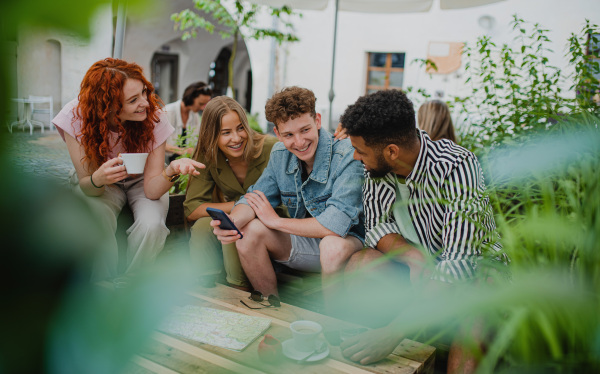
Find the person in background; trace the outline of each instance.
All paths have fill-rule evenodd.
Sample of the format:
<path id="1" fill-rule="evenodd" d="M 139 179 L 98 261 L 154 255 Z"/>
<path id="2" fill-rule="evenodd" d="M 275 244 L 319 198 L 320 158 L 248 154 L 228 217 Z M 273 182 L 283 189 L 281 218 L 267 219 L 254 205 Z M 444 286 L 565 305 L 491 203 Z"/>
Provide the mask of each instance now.
<path id="1" fill-rule="evenodd" d="M 435 141 L 442 139 L 448 139 L 455 143 L 456 143 L 456 137 L 450 111 L 447 105 L 443 102 L 439 100 L 431 100 L 422 104 L 418 111 L 418 127 L 427 133 L 432 140 Z"/>
<path id="2" fill-rule="evenodd" d="M 166 149 L 169 162 L 184 154 L 192 155 L 195 144 L 191 144 L 191 137 L 198 136 L 200 124 L 200 117 L 199 113 L 206 107 L 212 96 L 212 91 L 206 83 L 202 82 L 196 82 L 191 84 L 185 89 L 181 100 L 165 105 L 165 109 L 169 122 L 174 126 L 175 130 L 167 140 Z M 186 144 L 180 144 L 178 140 L 181 135 L 185 140 Z"/>
<path id="3" fill-rule="evenodd" d="M 194 222 L 191 230 L 190 249 L 193 271 L 199 275 L 200 283 L 206 287 L 214 286 L 217 275 L 225 268 L 227 282 L 234 287 L 245 289 L 249 284 L 241 266 L 235 243 L 221 245 L 213 233 L 210 225 L 211 219 L 206 211 L 207 207 L 218 208 L 230 214 L 236 201 L 246 193 L 247 189 L 257 181 L 268 163 L 272 148 L 278 139 L 274 137 L 257 133 L 249 127 L 244 109 L 234 100 L 225 96 L 219 96 L 210 101 L 203 112 L 199 141 L 192 158 L 208 166 L 199 175 L 191 177 L 189 183 L 184 204 L 185 214 L 188 220 Z M 280 210 L 281 217 L 286 215 Z M 215 189 L 221 193 L 214 194 Z"/>
<path id="4" fill-rule="evenodd" d="M 75 191 L 83 196 L 97 217 L 106 241 L 102 255 L 93 263 L 92 280 L 100 280 L 117 276 L 118 250 L 116 237 L 117 217 L 123 206 L 128 203 L 134 215 L 134 224 L 128 229 L 127 272 L 138 270 L 142 264 L 151 263 L 162 249 L 169 231 L 165 224 L 169 201 L 168 190 L 180 174 L 197 175 L 204 165 L 190 159 L 173 160 L 165 169 L 165 141 L 174 130 L 160 106 L 160 99 L 155 95 L 153 86 L 144 76 L 140 66 L 120 59 L 107 58 L 93 64 L 84 77 L 78 98 L 68 103 L 52 121 L 66 144 L 75 169 L 71 176 L 71 182 Z M 140 153 L 149 152 L 143 174 L 130 176 L 118 155 L 122 153 Z"/>

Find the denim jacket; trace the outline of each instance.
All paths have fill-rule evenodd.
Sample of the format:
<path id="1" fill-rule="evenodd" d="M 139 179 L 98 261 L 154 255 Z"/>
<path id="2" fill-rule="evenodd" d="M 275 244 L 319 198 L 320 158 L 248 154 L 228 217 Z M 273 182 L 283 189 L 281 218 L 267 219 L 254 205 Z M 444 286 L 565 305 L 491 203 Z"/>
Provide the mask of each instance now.
<path id="1" fill-rule="evenodd" d="M 354 149 L 348 139 L 335 142 L 332 134 L 320 128 L 319 139 L 313 169 L 307 180 L 303 183 L 301 178 L 302 170 L 299 159 L 285 148 L 283 143 L 278 143 L 273 147 L 268 165 L 254 186 L 249 187 L 248 192 L 259 190 L 264 193 L 273 207 L 277 207 L 283 203 L 287 208 L 291 218 L 315 217 L 322 226 L 345 238 L 349 233 L 363 241 L 364 237 L 364 222 L 362 202 L 363 167 L 361 163 L 353 159 Z M 243 196 L 235 205 L 242 203 L 247 204 L 246 200 Z M 307 209 L 310 215 L 306 215 Z"/>

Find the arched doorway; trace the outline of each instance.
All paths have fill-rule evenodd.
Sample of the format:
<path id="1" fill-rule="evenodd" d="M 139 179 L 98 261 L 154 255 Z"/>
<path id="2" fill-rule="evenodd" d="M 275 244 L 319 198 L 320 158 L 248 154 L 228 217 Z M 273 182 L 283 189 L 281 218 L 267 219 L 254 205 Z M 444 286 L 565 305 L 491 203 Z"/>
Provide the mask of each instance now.
<path id="1" fill-rule="evenodd" d="M 228 46 L 222 48 L 214 61 L 210 65 L 211 69 L 209 72 L 209 83 L 213 88 L 213 92 L 217 95 L 226 95 L 227 91 L 229 75 L 228 70 L 228 64 L 231 54 L 231 48 Z"/>
<path id="2" fill-rule="evenodd" d="M 234 73 L 235 99 L 250 113 L 252 99 L 252 72 L 250 66 L 249 56 L 244 42 L 240 40 L 234 64 Z M 228 67 L 229 61 L 231 54 L 232 44 L 222 47 L 215 60 L 210 64 L 209 79 L 209 84 L 211 84 L 216 95 L 226 95 L 228 87 L 229 72 Z"/>
<path id="3" fill-rule="evenodd" d="M 156 93 L 163 101 L 166 104 L 177 101 L 178 99 L 178 76 L 179 56 L 175 54 L 155 53 L 152 58 L 151 65 L 151 82 L 155 89 Z"/>
<path id="4" fill-rule="evenodd" d="M 45 92 L 41 92 L 42 95 L 53 96 L 53 113 L 58 113 L 62 107 L 62 49 L 61 44 L 58 40 L 50 39 L 45 42 L 45 63 L 40 65 L 40 68 L 45 70 L 45 84 L 46 89 Z"/>
<path id="5" fill-rule="evenodd" d="M 203 30 L 198 30 L 197 36 L 186 40 L 182 40 L 180 31 L 174 30 L 172 21 L 164 14 L 171 14 L 189 8 L 191 4 L 189 0 L 174 0 L 162 3 L 163 8 L 147 14 L 143 16 L 130 14 L 128 18 L 123 56 L 125 60 L 138 62 L 146 70 L 149 77 L 156 73 L 155 55 L 170 55 L 177 56 L 177 61 L 170 62 L 167 66 L 177 65 L 177 71 L 169 70 L 169 78 L 178 84 L 170 86 L 169 91 L 173 90 L 177 93 L 175 100 L 179 99 L 188 85 L 198 81 L 209 82 L 212 62 L 220 66 L 222 60 L 226 68 L 226 57 L 223 53 L 230 54 L 233 38 L 223 40 L 218 33 L 211 34 Z M 248 86 L 247 78 L 250 65 L 246 43 L 239 39 L 234 70 L 237 98 L 243 106 L 247 106 Z M 153 83 L 160 82 L 160 94 L 165 103 L 172 100 L 171 95 L 166 95 L 162 89 L 165 85 L 164 81 L 165 66 L 161 65 L 161 80 L 153 80 Z M 217 78 L 226 81 L 227 77 L 222 77 L 220 71 Z M 224 91 L 220 87 L 217 93 L 226 93 L 226 83 Z M 229 52 L 222 52 L 225 48 Z"/>

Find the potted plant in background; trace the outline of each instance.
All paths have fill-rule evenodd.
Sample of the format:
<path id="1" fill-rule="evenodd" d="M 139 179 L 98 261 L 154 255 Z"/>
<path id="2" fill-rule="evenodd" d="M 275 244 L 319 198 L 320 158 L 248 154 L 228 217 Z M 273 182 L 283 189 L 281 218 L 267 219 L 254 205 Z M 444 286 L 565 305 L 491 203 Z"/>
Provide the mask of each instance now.
<path id="1" fill-rule="evenodd" d="M 184 225 L 185 223 L 183 204 L 189 180 L 189 175 L 181 175 L 169 191 L 169 209 L 166 220 L 166 224 L 168 227 Z M 185 136 L 179 135 L 177 139 L 177 146 L 184 148 L 195 148 L 198 140 L 198 136 L 194 134 L 189 134 Z M 186 153 L 176 158 L 192 158 L 191 154 Z"/>

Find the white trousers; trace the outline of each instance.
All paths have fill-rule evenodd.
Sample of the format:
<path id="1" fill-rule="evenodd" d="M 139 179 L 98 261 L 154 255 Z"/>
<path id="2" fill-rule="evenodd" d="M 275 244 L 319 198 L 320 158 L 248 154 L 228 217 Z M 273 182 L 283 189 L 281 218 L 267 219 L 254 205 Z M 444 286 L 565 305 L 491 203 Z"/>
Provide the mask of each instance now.
<path id="1" fill-rule="evenodd" d="M 71 184 L 74 190 L 83 197 L 90 207 L 100 226 L 105 240 L 101 245 L 101 252 L 94 261 L 91 280 L 97 281 L 118 276 L 118 248 L 116 236 L 117 218 L 125 203 L 129 204 L 134 216 L 134 224 L 126 230 L 128 237 L 126 273 L 138 270 L 145 264 L 152 263 L 163 248 L 167 237 L 170 233 L 165 223 L 169 205 L 169 195 L 167 191 L 159 200 L 150 200 L 145 195 L 143 185 L 143 176 L 124 182 L 120 182 L 106 187 L 103 195 L 96 197 L 92 197 L 85 195 L 79 186 L 77 176 L 73 170 L 71 176 Z"/>

